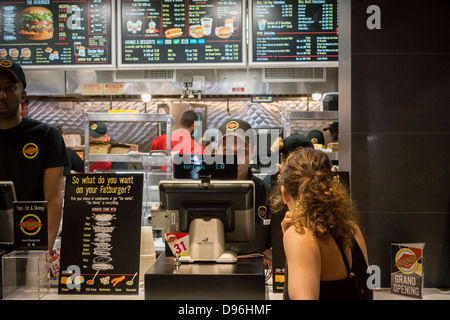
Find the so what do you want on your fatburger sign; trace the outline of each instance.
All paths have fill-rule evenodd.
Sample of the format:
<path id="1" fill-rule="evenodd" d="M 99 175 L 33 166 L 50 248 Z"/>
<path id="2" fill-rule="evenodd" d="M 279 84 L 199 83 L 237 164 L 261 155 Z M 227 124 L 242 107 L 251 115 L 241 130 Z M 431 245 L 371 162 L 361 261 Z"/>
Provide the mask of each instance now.
<path id="1" fill-rule="evenodd" d="M 63 221 L 61 245 L 61 261 L 58 294 L 86 294 L 131 295 L 139 293 L 139 272 L 142 208 L 143 174 L 95 174 L 75 174 L 66 176 L 64 217 Z"/>

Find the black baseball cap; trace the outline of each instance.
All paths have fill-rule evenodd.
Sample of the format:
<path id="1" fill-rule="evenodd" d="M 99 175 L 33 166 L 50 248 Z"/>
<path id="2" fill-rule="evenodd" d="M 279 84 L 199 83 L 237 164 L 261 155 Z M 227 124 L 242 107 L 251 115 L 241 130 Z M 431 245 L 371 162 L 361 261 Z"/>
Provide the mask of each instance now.
<path id="1" fill-rule="evenodd" d="M 327 127 L 322 130 L 325 131 L 329 130 L 331 132 L 338 132 L 338 122 L 330 122 L 328 127 Z"/>
<path id="2" fill-rule="evenodd" d="M 295 133 L 283 139 L 281 148 L 280 148 L 279 152 L 285 156 L 289 156 L 288 155 L 295 150 L 300 147 L 307 148 L 312 148 L 314 147 L 310 139 L 303 135 Z"/>
<path id="3" fill-rule="evenodd" d="M 26 88 L 26 78 L 22 68 L 18 63 L 9 60 L 3 59 L 4 60 L 0 60 L 0 69 L 3 69 L 9 71 L 17 81 L 22 82 L 24 89 Z"/>
<path id="4" fill-rule="evenodd" d="M 319 144 L 323 145 L 325 144 L 324 135 L 321 130 L 312 130 L 307 134 L 307 138 L 310 139 L 313 144 Z"/>
<path id="5" fill-rule="evenodd" d="M 107 128 L 105 123 L 103 122 L 91 122 L 90 124 L 89 133 L 91 137 L 96 138 L 97 138 L 106 134 L 107 132 Z"/>
<path id="6" fill-rule="evenodd" d="M 255 138 L 254 131 L 249 123 L 243 120 L 239 119 L 231 119 L 219 126 L 219 130 L 222 135 L 221 139 L 227 136 L 235 136 L 239 138 L 247 144 L 252 143 L 256 143 Z"/>

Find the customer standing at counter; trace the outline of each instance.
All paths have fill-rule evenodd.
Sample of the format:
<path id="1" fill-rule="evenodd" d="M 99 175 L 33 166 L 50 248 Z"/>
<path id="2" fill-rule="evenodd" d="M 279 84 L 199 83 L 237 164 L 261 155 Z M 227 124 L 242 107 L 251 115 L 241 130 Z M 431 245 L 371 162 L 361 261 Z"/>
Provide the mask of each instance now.
<path id="1" fill-rule="evenodd" d="M 171 134 L 171 153 L 190 154 L 203 154 L 203 147 L 201 146 L 191 138 L 191 136 L 195 129 L 198 118 L 197 114 L 193 110 L 189 110 L 184 112 L 179 122 L 181 128 L 174 130 Z M 167 136 L 168 135 L 164 134 L 160 136 L 155 138 L 151 145 L 150 149 L 151 151 L 158 150 L 167 151 Z"/>
<path id="2" fill-rule="evenodd" d="M 250 161 L 255 155 L 257 150 L 256 139 L 252 128 L 248 122 L 238 119 L 232 119 L 222 124 L 219 128 L 220 135 L 217 147 L 219 153 L 228 154 L 233 154 L 237 155 L 238 167 L 237 180 L 252 180 L 255 185 L 255 241 L 251 244 L 243 245 L 233 245 L 230 249 L 238 254 L 261 253 L 265 253 L 268 257 L 271 244 L 271 229 L 269 212 L 267 209 L 267 197 L 268 193 L 264 182 L 260 179 L 254 176 L 250 168 Z"/>
<path id="3" fill-rule="evenodd" d="M 58 129 L 51 125 L 20 116 L 20 104 L 26 100 L 26 77 L 20 65 L 8 60 L 0 60 L 0 67 L 0 181 L 13 181 L 18 201 L 48 201 L 48 246 L 51 251 L 61 222 L 63 196 L 62 194 L 63 168 L 69 163 L 63 138 Z"/>
<path id="4" fill-rule="evenodd" d="M 333 182 L 330 160 L 324 152 L 308 148 L 297 150 L 291 153 L 283 164 L 277 189 L 278 193 L 272 195 L 271 204 L 275 213 L 283 209 L 286 204 L 289 210 L 282 224 L 284 235 L 283 241 L 287 260 L 285 276 L 285 299 L 358 299 L 356 291 L 350 276 L 351 272 L 355 274 L 361 289 L 364 289 L 366 299 L 373 299 L 373 292 L 366 286 L 368 275 L 366 271 L 368 264 L 366 245 L 361 231 L 356 223 L 354 206 L 348 193 L 344 186 Z M 344 260 L 348 260 L 348 267 Z"/>

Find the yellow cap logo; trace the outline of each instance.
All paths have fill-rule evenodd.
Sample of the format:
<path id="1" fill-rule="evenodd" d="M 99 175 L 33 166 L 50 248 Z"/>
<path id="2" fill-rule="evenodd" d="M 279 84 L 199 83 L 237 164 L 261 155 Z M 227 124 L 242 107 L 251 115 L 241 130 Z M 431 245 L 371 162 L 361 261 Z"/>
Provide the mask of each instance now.
<path id="1" fill-rule="evenodd" d="M 11 61 L 7 60 L 4 60 L 0 62 L 0 66 L 2 67 L 6 67 L 8 68 L 12 66 L 13 65 Z"/>
<path id="2" fill-rule="evenodd" d="M 231 122 L 227 123 L 226 128 L 228 130 L 237 130 L 239 127 L 239 123 L 236 121 L 229 121 Z"/>

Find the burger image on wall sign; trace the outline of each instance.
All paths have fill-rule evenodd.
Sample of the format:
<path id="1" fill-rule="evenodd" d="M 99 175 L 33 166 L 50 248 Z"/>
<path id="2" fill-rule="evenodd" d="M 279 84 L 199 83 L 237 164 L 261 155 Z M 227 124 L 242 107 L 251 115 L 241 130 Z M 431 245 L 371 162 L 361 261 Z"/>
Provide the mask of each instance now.
<path id="1" fill-rule="evenodd" d="M 204 30 L 202 26 L 200 25 L 195 25 L 190 27 L 190 35 L 195 38 L 200 38 L 204 36 Z"/>
<path id="2" fill-rule="evenodd" d="M 223 26 L 221 27 L 217 27 L 215 30 L 216 35 L 221 38 L 228 38 L 232 35 L 232 31 L 230 27 L 227 27 Z"/>
<path id="3" fill-rule="evenodd" d="M 44 7 L 39 7 L 33 6 L 25 9 L 21 12 L 22 20 L 22 24 L 19 33 L 22 38 L 30 40 L 47 40 L 52 38 L 54 30 L 53 23 L 53 15 L 51 11 Z"/>

